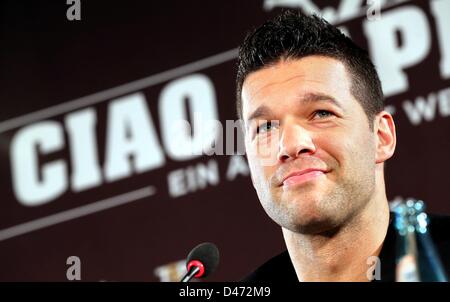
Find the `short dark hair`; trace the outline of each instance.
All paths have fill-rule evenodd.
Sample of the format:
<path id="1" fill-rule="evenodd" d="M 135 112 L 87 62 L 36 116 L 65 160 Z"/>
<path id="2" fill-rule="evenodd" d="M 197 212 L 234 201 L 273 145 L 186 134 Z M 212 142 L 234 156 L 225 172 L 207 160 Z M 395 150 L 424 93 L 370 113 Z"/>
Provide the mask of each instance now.
<path id="1" fill-rule="evenodd" d="M 351 93 L 361 104 L 368 118 L 371 129 L 375 115 L 384 109 L 384 100 L 380 81 L 377 72 L 366 51 L 358 46 L 338 29 L 322 18 L 315 15 L 306 15 L 298 11 L 290 9 L 284 11 L 272 20 L 266 21 L 263 25 L 248 33 L 239 49 L 237 79 L 236 78 L 237 94 L 236 108 L 239 119 L 242 119 L 242 102 L 241 97 L 244 80 L 248 74 L 276 63 L 283 59 L 298 59 L 312 55 L 320 55 L 334 58 L 344 63 L 351 78 Z"/>

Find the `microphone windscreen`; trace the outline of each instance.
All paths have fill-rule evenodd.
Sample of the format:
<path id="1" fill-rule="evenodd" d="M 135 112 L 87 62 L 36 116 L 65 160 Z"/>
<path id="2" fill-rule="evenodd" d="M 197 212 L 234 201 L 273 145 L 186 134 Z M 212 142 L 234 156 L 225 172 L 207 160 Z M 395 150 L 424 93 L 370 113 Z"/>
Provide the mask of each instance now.
<path id="1" fill-rule="evenodd" d="M 215 244 L 209 242 L 205 242 L 200 244 L 193 248 L 189 254 L 187 260 L 187 264 L 193 260 L 199 261 L 203 264 L 205 271 L 202 277 L 206 277 L 216 269 L 218 265 L 219 261 L 219 253 L 218 249 Z"/>

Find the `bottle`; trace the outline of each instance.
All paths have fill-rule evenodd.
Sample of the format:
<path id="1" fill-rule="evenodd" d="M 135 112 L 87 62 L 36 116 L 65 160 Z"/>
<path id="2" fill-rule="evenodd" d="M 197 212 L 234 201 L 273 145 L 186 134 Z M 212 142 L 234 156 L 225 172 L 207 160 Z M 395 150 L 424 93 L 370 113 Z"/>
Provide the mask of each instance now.
<path id="1" fill-rule="evenodd" d="M 425 210 L 424 202 L 420 200 L 409 199 L 405 202 L 401 202 L 394 206 L 393 210 L 395 215 L 394 225 L 397 232 L 397 253 L 396 282 L 417 282 L 421 281 L 428 282 L 447 282 L 448 280 L 431 237 L 428 230 L 429 220 Z"/>

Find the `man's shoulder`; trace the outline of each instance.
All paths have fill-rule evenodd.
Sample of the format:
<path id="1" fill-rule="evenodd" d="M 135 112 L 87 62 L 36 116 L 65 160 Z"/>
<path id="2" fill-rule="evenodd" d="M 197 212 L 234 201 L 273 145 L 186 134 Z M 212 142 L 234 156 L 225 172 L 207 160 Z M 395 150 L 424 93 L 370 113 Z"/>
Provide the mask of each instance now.
<path id="1" fill-rule="evenodd" d="M 249 275 L 242 280 L 244 282 L 298 282 L 298 280 L 288 252 L 285 251 L 280 254 L 272 258 L 266 262 Z"/>
<path id="2" fill-rule="evenodd" d="M 445 263 L 446 262 L 449 269 L 450 269 L 450 216 L 444 215 L 429 215 L 429 233 L 432 239 L 434 244 L 437 248 L 440 253 Z"/>
<path id="3" fill-rule="evenodd" d="M 445 242 L 449 242 L 450 240 L 450 216 L 446 215 L 434 214 L 430 214 L 432 215 L 429 215 L 430 220 L 429 225 L 429 230 L 434 242 L 436 243 Z"/>
<path id="4" fill-rule="evenodd" d="M 246 277 L 241 281 L 248 282 L 298 282 L 297 276 L 289 255 L 288 251 L 284 251 L 266 262 Z M 429 228 L 429 233 L 446 270 L 446 271 L 450 273 L 450 216 L 446 215 L 432 214 L 428 216 L 430 219 Z M 395 250 L 393 250 L 391 255 L 395 255 Z M 392 247 L 395 248 L 395 243 Z"/>

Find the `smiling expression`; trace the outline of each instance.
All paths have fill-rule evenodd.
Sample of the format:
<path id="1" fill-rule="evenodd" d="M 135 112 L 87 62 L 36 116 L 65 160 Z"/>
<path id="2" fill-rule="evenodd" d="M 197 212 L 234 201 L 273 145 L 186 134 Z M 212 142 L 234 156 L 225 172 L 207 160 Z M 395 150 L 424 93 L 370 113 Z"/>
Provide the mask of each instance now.
<path id="1" fill-rule="evenodd" d="M 301 233 L 314 233 L 327 231 L 344 223 L 364 207 L 373 195 L 375 184 L 376 151 L 375 134 L 369 125 L 369 120 L 361 105 L 351 93 L 351 79 L 344 64 L 333 58 L 313 55 L 298 59 L 281 60 L 249 74 L 244 81 L 242 92 L 242 109 L 245 126 L 245 143 L 253 183 L 261 203 L 268 215 L 282 227 Z"/>

